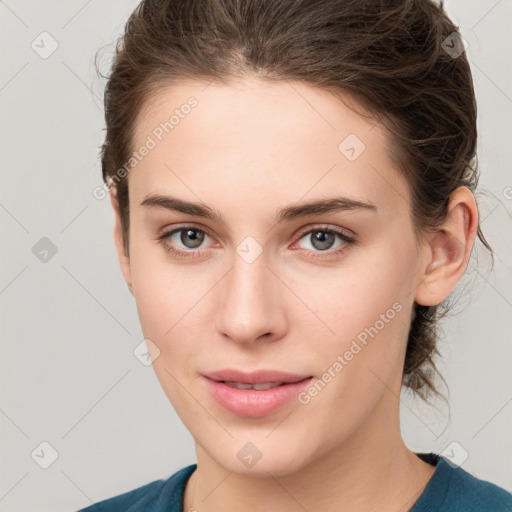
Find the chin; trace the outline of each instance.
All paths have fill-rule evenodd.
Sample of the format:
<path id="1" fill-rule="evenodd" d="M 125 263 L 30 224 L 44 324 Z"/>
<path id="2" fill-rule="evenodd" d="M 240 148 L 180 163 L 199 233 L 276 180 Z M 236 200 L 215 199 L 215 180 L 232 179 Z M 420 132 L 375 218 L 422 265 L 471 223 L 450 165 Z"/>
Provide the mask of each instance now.
<path id="1" fill-rule="evenodd" d="M 307 460 L 297 458 L 297 453 L 287 447 L 282 447 L 280 450 L 273 447 L 268 447 L 265 449 L 259 450 L 249 442 L 243 444 L 241 448 L 234 448 L 232 457 L 226 457 L 227 449 L 217 456 L 214 452 L 212 457 L 218 465 L 222 467 L 227 471 L 231 472 L 237 475 L 260 478 L 267 478 L 271 475 L 277 477 L 283 477 L 294 473 L 298 471 L 307 464 Z M 249 456 L 253 454 L 252 460 Z"/>

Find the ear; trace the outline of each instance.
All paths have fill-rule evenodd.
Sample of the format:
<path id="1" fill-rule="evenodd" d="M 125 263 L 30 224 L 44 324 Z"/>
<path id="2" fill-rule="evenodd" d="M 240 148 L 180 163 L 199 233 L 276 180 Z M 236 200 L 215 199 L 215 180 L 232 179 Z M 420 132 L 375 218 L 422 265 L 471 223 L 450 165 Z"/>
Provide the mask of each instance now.
<path id="1" fill-rule="evenodd" d="M 424 250 L 425 257 L 419 284 L 415 291 L 415 302 L 421 305 L 430 306 L 438 305 L 450 294 L 465 272 L 478 227 L 478 211 L 475 199 L 471 191 L 466 186 L 461 186 L 452 193 L 448 204 L 446 218 L 440 227 L 433 233 L 426 235 Z"/>
<path id="2" fill-rule="evenodd" d="M 115 187 L 110 187 L 109 192 L 111 202 L 114 212 L 115 217 L 114 230 L 114 239 L 119 262 L 125 281 L 131 293 L 133 294 L 131 275 L 131 271 L 129 255 L 126 253 L 124 245 L 122 229 L 120 219 L 119 206 L 117 196 L 117 192 Z"/>

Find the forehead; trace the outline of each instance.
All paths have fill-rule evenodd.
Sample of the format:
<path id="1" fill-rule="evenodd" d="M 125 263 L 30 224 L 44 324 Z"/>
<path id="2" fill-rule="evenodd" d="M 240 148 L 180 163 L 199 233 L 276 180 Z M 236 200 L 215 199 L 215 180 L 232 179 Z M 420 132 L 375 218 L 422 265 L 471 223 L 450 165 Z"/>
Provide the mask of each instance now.
<path id="1" fill-rule="evenodd" d="M 384 131 L 371 117 L 361 115 L 361 107 L 347 94 L 335 96 L 327 91 L 301 82 L 283 81 L 271 82 L 261 79 L 234 79 L 229 85 L 212 82 L 183 81 L 158 90 L 146 100 L 136 122 L 134 142 L 141 142 L 145 136 L 170 119 L 174 138 L 178 138 L 180 133 L 187 136 L 189 127 L 199 136 L 207 133 L 209 137 L 200 141 L 203 146 L 211 140 L 214 147 L 221 141 L 224 147 L 237 145 L 247 151 L 252 148 L 247 135 L 255 137 L 260 142 L 266 139 L 281 150 L 287 142 L 292 142 L 298 138 L 309 147 L 323 141 L 327 143 L 333 142 L 348 129 L 373 144 L 386 135 Z M 277 140 L 272 136 L 280 134 Z"/>
<path id="2" fill-rule="evenodd" d="M 335 188 L 356 198 L 370 198 L 396 203 L 397 197 L 407 198 L 407 188 L 390 157 L 388 134 L 372 117 L 361 115 L 361 108 L 348 96 L 338 97 L 324 90 L 299 82 L 284 81 L 270 82 L 258 79 L 232 81 L 229 85 L 213 82 L 183 82 L 161 89 L 146 102 L 137 119 L 132 145 L 135 151 L 151 139 L 155 145 L 129 174 L 130 190 L 139 198 L 157 190 L 163 192 L 177 186 L 189 195 L 184 186 L 207 195 L 215 188 L 220 198 L 234 190 L 267 195 L 271 189 L 274 198 L 283 201 L 297 200 L 309 191 L 322 194 Z"/>

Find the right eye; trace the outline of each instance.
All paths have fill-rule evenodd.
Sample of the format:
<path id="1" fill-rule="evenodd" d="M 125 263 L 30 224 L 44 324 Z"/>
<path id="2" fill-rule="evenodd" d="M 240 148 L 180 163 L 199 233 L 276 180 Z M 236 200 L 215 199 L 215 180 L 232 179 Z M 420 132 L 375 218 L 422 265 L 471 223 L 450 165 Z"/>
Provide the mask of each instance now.
<path id="1" fill-rule="evenodd" d="M 172 254 L 180 258 L 194 258 L 200 256 L 201 252 L 197 250 L 205 240 L 205 238 L 210 238 L 206 232 L 192 225 L 186 225 L 164 233 L 158 237 L 158 239 L 168 253 Z"/>

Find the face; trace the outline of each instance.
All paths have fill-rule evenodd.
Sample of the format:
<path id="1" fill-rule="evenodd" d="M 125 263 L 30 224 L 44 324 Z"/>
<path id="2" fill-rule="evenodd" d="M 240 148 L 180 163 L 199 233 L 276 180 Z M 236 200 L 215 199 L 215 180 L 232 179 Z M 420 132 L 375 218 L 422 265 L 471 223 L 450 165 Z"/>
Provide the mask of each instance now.
<path id="1" fill-rule="evenodd" d="M 130 254 L 122 269 L 132 288 L 145 338 L 151 340 L 154 370 L 171 403 L 201 449 L 218 465 L 238 474 L 288 474 L 349 443 L 365 442 L 398 420 L 397 405 L 414 294 L 422 264 L 411 221 L 409 187 L 389 156 L 389 143 L 382 125 L 363 117 L 333 95 L 300 83 L 247 80 L 225 85 L 189 82 L 164 89 L 147 104 L 136 125 L 133 147 L 152 146 L 129 174 Z M 313 378 L 294 390 L 294 398 L 276 407 L 231 410 L 213 398 L 205 373 L 231 368 L 245 372 L 267 369 Z M 260 458 L 252 468 L 242 461 L 245 452 Z M 194 203 L 210 213 L 206 217 L 199 208 L 183 210 L 183 203 Z M 302 206 L 324 201 L 323 208 Z M 175 111 L 172 127 L 164 124 Z"/>

